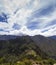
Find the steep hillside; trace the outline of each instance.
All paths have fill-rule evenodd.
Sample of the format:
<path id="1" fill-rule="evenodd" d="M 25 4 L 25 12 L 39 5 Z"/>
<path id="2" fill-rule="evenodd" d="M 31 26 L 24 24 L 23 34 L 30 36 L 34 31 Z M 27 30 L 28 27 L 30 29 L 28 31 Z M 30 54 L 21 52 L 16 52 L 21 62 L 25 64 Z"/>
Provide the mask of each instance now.
<path id="1" fill-rule="evenodd" d="M 36 35 L 38 36 L 34 36 L 30 38 L 38 45 L 36 46 L 39 46 L 41 50 L 42 48 L 42 52 L 43 51 L 49 55 L 50 56 L 54 58 L 56 58 L 56 40 L 46 37 L 40 35 Z"/>
<path id="2" fill-rule="evenodd" d="M 56 51 L 55 53 L 56 49 L 56 41 L 42 36 L 38 35 L 39 36 L 20 36 L 13 39 L 5 40 L 0 40 L 0 64 L 7 65 L 17 65 L 18 62 L 18 65 L 30 65 L 37 64 L 42 65 L 40 64 L 44 65 L 46 64 L 49 65 L 51 63 L 52 65 L 55 61 L 56 62 L 54 59 L 56 59 L 55 56 L 56 58 Z M 29 63 L 31 64 L 28 64 Z"/>

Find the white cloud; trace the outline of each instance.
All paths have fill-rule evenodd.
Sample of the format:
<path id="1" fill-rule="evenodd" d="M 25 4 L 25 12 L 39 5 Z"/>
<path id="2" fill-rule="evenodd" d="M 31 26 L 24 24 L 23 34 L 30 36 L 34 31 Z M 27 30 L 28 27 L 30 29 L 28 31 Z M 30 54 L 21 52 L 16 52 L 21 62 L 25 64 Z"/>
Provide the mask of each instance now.
<path id="1" fill-rule="evenodd" d="M 47 36 L 51 36 L 56 35 L 56 25 L 53 29 L 52 26 L 50 29 L 43 33 L 42 34 L 42 35 Z"/>
<path id="2" fill-rule="evenodd" d="M 38 11 L 42 8 L 47 7 L 52 4 L 53 5 L 55 5 L 56 3 L 55 4 L 56 1 L 54 0 L 1 0 L 3 1 L 0 0 L 0 4 L 1 2 L 0 7 L 0 16 L 2 12 L 6 13 L 7 15 L 8 17 L 9 15 L 8 22 L 9 23 L 4 22 L 0 22 L 0 29 L 2 29 L 6 31 L 10 31 L 8 32 L 1 31 L 0 34 L 5 34 L 18 35 L 20 33 L 26 34 L 29 35 L 35 35 L 39 34 L 43 35 L 48 36 L 56 34 L 56 25 L 54 25 L 54 29 L 52 29 L 53 27 L 52 26 L 45 28 L 45 26 L 49 24 L 50 22 L 51 24 L 51 20 L 52 22 L 55 18 L 56 20 L 56 14 L 55 16 L 56 12 L 56 9 L 52 12 L 50 16 L 44 16 L 37 18 L 32 19 L 32 22 L 39 20 L 39 29 L 31 30 L 27 29 L 26 23 L 30 22 L 27 20 L 30 18 L 31 18 L 33 13 L 37 10 Z M 21 26 L 20 30 L 15 30 L 14 31 L 13 26 L 15 23 L 20 25 Z M 48 31 L 44 31 L 46 32 L 42 33 L 42 29 L 43 31 L 47 29 L 48 29 Z"/>
<path id="3" fill-rule="evenodd" d="M 51 24 L 53 20 L 56 20 L 56 14 L 55 16 L 56 12 L 56 7 L 53 12 L 52 11 L 51 15 L 47 16 L 43 16 L 36 18 L 34 18 L 30 21 L 35 22 L 35 21 L 39 22 L 39 27 L 40 29 L 45 28 L 46 25 L 49 25 L 50 22 Z"/>

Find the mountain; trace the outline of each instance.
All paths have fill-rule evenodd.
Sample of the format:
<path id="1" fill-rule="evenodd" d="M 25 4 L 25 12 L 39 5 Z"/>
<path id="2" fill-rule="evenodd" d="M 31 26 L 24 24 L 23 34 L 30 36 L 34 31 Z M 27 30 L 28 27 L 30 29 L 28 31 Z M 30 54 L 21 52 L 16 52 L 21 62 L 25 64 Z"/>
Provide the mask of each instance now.
<path id="1" fill-rule="evenodd" d="M 19 36 L 9 35 L 0 35 L 0 40 L 8 40 L 17 38 Z"/>
<path id="2" fill-rule="evenodd" d="M 56 40 L 56 35 L 54 36 L 53 36 L 48 37 Z"/>
<path id="3" fill-rule="evenodd" d="M 27 36 L 25 34 L 19 33 L 18 37 L 17 35 L 0 35 L 0 40 L 8 40 L 15 39 L 21 36 Z"/>
<path id="4" fill-rule="evenodd" d="M 12 63 L 16 63 L 16 62 L 20 63 L 17 61 L 21 61 L 19 62 L 24 64 L 18 64 L 21 65 L 28 65 L 23 63 L 27 63 L 25 62 L 29 63 L 29 62 L 33 63 L 34 61 L 35 64 L 40 62 L 42 65 L 43 62 L 50 63 L 51 62 L 52 63 L 55 61 L 53 60 L 52 59 L 56 59 L 56 40 L 54 40 L 50 38 L 45 37 L 40 35 L 35 35 L 37 36 L 14 36 L 16 37 L 12 36 L 11 37 L 9 36 L 6 37 L 10 37 L 8 39 L 4 40 L 5 39 L 1 40 L 0 38 L 0 61 L 1 65 L 3 64 L 1 63 L 11 63 L 10 65 L 15 65 L 13 64 Z M 9 64 L 5 64 L 3 65 L 7 65 Z M 27 64 L 30 65 L 32 64 Z M 51 59 L 49 59 L 50 57 Z"/>
<path id="5" fill-rule="evenodd" d="M 37 46 L 41 48 L 42 50 L 43 51 L 48 54 L 48 55 L 53 57 L 56 58 L 56 40 L 46 37 L 40 35 L 36 35 L 38 36 L 34 36 L 30 38 L 37 44 Z"/>

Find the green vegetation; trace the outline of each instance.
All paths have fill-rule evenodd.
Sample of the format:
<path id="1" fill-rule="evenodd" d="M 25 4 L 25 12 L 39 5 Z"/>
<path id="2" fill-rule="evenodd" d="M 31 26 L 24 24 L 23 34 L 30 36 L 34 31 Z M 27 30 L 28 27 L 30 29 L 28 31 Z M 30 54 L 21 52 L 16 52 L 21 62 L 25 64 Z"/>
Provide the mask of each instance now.
<path id="1" fill-rule="evenodd" d="M 56 63 L 56 61 L 52 59 L 43 59 L 39 56 L 40 57 L 36 56 L 38 57 L 32 56 L 31 56 L 27 55 L 29 56 L 22 58 L 24 59 L 19 60 L 18 58 L 18 60 L 13 58 L 13 57 L 8 60 L 5 56 L 5 58 L 3 57 L 4 58 L 0 58 L 0 65 L 37 65 L 35 64 L 44 65 L 54 65 L 52 64 Z M 16 58 L 16 57 L 15 56 L 15 58 Z M 33 57 L 33 58 L 32 59 L 32 57 Z M 13 60 L 12 61 L 12 59 L 13 59 Z"/>
<path id="2" fill-rule="evenodd" d="M 12 40 L 0 41 L 0 65 L 54 65 L 52 64 L 56 63 L 56 60 L 50 57 L 48 56 L 50 55 L 48 55 L 40 49 L 37 45 L 38 44 L 36 44 L 30 39 L 28 38 L 30 37 L 25 37 L 27 38 L 24 37 L 20 39 L 19 39 Z"/>

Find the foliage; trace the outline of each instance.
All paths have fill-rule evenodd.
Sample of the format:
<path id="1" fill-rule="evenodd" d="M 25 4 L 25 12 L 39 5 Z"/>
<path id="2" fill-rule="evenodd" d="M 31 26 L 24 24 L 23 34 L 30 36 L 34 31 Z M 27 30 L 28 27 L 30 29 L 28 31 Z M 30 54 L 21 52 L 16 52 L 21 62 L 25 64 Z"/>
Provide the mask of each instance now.
<path id="1" fill-rule="evenodd" d="M 39 48 L 37 44 L 36 44 L 30 39 L 29 38 L 29 37 L 24 38 L 26 37 L 24 37 L 22 38 L 13 40 L 9 40 L 3 41 L 5 40 L 1 41 L 0 42 L 0 65 L 31 65 L 35 64 L 36 65 L 36 64 L 43 65 L 54 65 L 52 64 L 56 63 L 56 60 L 55 60 L 51 58 L 43 51 Z"/>

